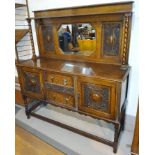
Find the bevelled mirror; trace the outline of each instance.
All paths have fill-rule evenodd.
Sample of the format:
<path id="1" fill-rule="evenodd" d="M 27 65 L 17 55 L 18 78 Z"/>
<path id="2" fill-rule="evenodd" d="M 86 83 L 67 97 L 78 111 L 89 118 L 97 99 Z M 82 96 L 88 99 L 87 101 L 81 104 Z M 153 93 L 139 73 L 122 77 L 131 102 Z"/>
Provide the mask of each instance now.
<path id="1" fill-rule="evenodd" d="M 77 23 L 75 24 L 63 24 L 59 27 L 58 32 L 58 36 L 59 46 L 63 53 L 66 54 L 81 55 L 85 56 L 89 56 L 95 52 L 96 48 L 96 33 L 95 29 L 91 24 L 87 23 Z"/>

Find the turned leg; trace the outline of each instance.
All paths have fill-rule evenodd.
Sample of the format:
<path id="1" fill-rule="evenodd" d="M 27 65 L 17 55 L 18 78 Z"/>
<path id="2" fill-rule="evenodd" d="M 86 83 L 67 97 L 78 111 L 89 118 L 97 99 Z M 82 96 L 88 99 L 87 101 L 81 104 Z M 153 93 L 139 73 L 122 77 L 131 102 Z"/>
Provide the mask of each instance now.
<path id="1" fill-rule="evenodd" d="M 28 109 L 28 107 L 27 96 L 23 95 L 23 97 L 25 108 L 25 112 L 28 120 L 30 117 L 30 113 Z"/>
<path id="2" fill-rule="evenodd" d="M 115 153 L 117 153 L 118 144 L 119 132 L 119 124 L 115 124 L 115 129 L 114 138 L 113 151 Z"/>

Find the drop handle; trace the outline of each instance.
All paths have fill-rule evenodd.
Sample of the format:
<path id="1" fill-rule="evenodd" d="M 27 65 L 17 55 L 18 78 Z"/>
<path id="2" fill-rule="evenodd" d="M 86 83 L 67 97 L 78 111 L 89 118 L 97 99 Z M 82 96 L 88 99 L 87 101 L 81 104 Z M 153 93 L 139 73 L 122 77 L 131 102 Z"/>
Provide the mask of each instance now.
<path id="1" fill-rule="evenodd" d="M 66 97 L 65 99 L 65 103 L 66 105 L 69 101 L 69 98 Z"/>
<path id="2" fill-rule="evenodd" d="M 54 81 L 54 77 L 51 77 L 50 79 L 53 84 Z"/>
<path id="3" fill-rule="evenodd" d="M 64 85 L 67 85 L 67 81 L 68 80 L 64 79 Z"/>

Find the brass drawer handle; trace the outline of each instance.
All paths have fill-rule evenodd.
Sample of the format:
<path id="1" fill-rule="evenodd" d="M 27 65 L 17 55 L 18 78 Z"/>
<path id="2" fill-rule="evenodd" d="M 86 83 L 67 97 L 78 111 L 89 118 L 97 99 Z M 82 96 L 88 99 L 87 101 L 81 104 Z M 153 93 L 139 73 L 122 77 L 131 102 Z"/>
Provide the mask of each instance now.
<path id="1" fill-rule="evenodd" d="M 54 82 L 54 78 L 53 75 L 50 79 L 52 83 Z"/>
<path id="2" fill-rule="evenodd" d="M 65 97 L 65 103 L 66 105 L 69 101 L 69 98 Z"/>
<path id="3" fill-rule="evenodd" d="M 67 85 L 67 79 L 64 79 L 64 85 Z"/>

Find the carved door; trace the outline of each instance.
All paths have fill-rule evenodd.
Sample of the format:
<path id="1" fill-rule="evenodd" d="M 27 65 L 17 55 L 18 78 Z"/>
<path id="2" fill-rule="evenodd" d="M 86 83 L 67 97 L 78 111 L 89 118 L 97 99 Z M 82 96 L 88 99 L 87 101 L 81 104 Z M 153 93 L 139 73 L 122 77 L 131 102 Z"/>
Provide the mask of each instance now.
<path id="1" fill-rule="evenodd" d="M 115 93 L 115 83 L 110 81 L 100 80 L 102 79 L 91 78 L 81 77 L 78 82 L 79 98 L 79 110 L 83 111 L 90 114 L 100 117 L 110 118 L 113 119 L 115 115 L 115 108 L 116 104 Z"/>
<path id="2" fill-rule="evenodd" d="M 22 68 L 21 73 L 22 71 L 22 89 L 23 93 L 29 96 L 40 98 L 44 97 L 43 96 L 42 78 L 42 75 L 40 71 L 38 70 L 36 70 L 32 69 L 32 70 L 28 68 Z"/>

